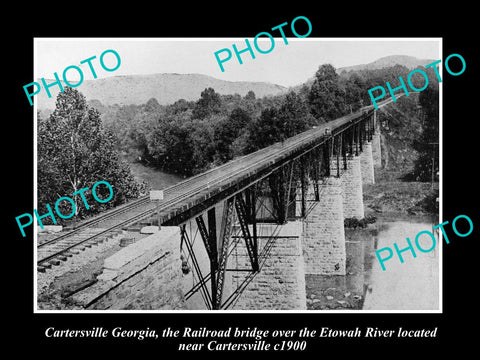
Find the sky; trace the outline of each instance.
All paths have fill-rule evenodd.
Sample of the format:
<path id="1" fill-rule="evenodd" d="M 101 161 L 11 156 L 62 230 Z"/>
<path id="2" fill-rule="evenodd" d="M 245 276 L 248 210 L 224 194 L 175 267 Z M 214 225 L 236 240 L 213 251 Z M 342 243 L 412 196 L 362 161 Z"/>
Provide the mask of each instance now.
<path id="1" fill-rule="evenodd" d="M 268 82 L 288 87 L 300 84 L 313 76 L 320 65 L 330 63 L 336 68 L 372 62 L 381 57 L 392 55 L 408 55 L 423 59 L 441 59 L 441 38 L 287 38 L 288 44 L 280 37 L 275 39 L 273 50 L 266 54 L 259 53 L 254 47 L 253 39 L 248 38 L 255 54 L 254 60 L 248 52 L 241 54 L 243 64 L 239 63 L 232 48 L 234 43 L 240 51 L 246 47 L 245 38 L 206 38 L 202 39 L 170 38 L 36 38 L 34 44 L 35 48 L 34 73 L 36 78 L 53 79 L 55 71 L 61 79 L 64 68 L 73 65 L 80 66 L 84 75 L 84 80 L 93 80 L 88 63 L 79 64 L 83 60 L 96 56 L 91 62 L 99 78 L 122 75 L 165 73 L 177 73 L 181 74 L 198 73 L 229 81 L 257 81 Z M 117 70 L 110 72 L 103 70 L 99 62 L 102 52 L 112 49 L 120 55 L 121 63 Z M 225 71 L 221 70 L 213 53 L 226 48 L 232 52 L 231 59 L 223 63 Z M 272 46 L 268 37 L 260 37 L 257 45 L 263 50 L 267 50 Z M 106 67 L 114 67 L 117 61 L 112 53 L 106 53 L 104 59 Z M 79 79 L 77 71 L 71 68 L 67 73 L 67 78 L 73 83 Z M 222 58 L 228 53 L 224 52 L 218 55 Z"/>

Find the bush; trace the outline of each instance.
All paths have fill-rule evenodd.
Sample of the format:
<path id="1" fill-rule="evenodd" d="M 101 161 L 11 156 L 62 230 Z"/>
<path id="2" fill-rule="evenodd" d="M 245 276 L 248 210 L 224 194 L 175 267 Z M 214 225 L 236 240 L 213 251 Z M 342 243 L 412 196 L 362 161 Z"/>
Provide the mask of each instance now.
<path id="1" fill-rule="evenodd" d="M 352 228 L 354 229 L 358 227 L 363 228 L 364 228 L 369 224 L 376 222 L 376 217 L 372 215 L 367 215 L 362 219 L 358 220 L 358 219 L 354 217 L 350 218 L 346 218 L 344 221 L 344 226 L 347 228 Z"/>
<path id="2" fill-rule="evenodd" d="M 440 191 L 436 190 L 431 192 L 423 198 L 423 199 L 416 203 L 416 206 L 420 207 L 425 212 L 437 215 L 439 214 L 439 192 Z"/>

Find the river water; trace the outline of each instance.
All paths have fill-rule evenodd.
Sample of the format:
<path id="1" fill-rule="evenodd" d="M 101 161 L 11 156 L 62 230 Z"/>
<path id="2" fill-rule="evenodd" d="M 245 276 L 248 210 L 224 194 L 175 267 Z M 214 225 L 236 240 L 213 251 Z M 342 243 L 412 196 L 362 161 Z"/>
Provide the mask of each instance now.
<path id="1" fill-rule="evenodd" d="M 179 175 L 165 173 L 152 167 L 146 166 L 138 162 L 130 162 L 129 165 L 132 172 L 136 180 L 140 181 L 145 181 L 150 189 L 157 190 L 162 190 L 185 179 Z"/>
<path id="2" fill-rule="evenodd" d="M 397 243 L 400 250 L 407 246 L 406 237 L 410 238 L 412 245 L 415 241 L 415 237 L 419 232 L 432 229 L 432 224 L 424 222 L 395 221 L 381 222 L 370 225 L 365 229 L 346 229 L 346 275 L 306 275 L 307 310 L 366 310 L 370 311 L 381 310 L 398 311 L 413 310 L 439 310 L 439 248 L 437 236 L 435 249 L 428 253 L 419 252 L 415 247 L 416 258 L 408 251 L 402 252 L 404 263 L 400 263 L 394 249 L 393 243 Z M 394 253 L 393 257 L 384 263 L 387 270 L 383 271 L 374 251 L 384 247 L 390 247 Z M 423 250 L 431 247 L 431 238 L 427 235 L 422 235 L 419 240 Z"/>
<path id="3" fill-rule="evenodd" d="M 443 244 L 439 245 L 437 236 L 435 249 L 427 253 L 420 252 L 415 247 L 416 259 L 409 250 L 401 253 L 404 259 L 403 265 L 394 251 L 394 257 L 384 263 L 386 270 L 382 270 L 379 261 L 375 258 L 367 284 L 363 309 L 368 310 L 439 310 L 439 257 L 440 249 Z M 420 223 L 399 222 L 388 223 L 387 229 L 378 233 L 377 240 L 377 250 L 387 246 L 393 248 L 393 243 L 397 243 L 399 249 L 405 248 L 407 244 L 406 237 L 410 238 L 412 245 L 415 241 L 415 237 L 419 232 L 432 229 L 432 224 Z M 422 248 L 429 249 L 433 243 L 428 235 L 424 234 L 418 238 Z"/>

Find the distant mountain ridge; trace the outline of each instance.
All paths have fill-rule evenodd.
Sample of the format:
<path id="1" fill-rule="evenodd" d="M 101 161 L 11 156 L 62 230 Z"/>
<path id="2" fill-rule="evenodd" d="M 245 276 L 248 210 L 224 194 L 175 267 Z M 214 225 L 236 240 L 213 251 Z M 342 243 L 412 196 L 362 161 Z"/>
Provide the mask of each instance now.
<path id="1" fill-rule="evenodd" d="M 104 105 L 128 105 L 132 104 L 137 105 L 146 103 L 149 99 L 154 98 L 162 105 L 171 104 L 180 99 L 191 101 L 198 100 L 202 91 L 206 88 L 211 87 L 218 93 L 224 95 L 237 93 L 244 97 L 251 89 L 258 98 L 267 95 L 275 95 L 288 90 L 284 86 L 263 82 L 233 81 L 220 80 L 210 76 L 198 74 L 159 73 L 161 74 L 115 76 L 96 80 L 86 80 L 76 88 L 89 100 L 98 100 Z M 52 86 L 49 90 L 53 96 L 49 99 L 43 88 L 40 94 L 36 95 L 39 109 L 55 109 L 56 96 L 59 92 L 59 86 Z M 46 79 L 47 84 L 55 81 Z"/>
<path id="2" fill-rule="evenodd" d="M 264 82 L 232 81 L 221 80 L 207 75 L 195 74 L 159 73 L 159 74 L 115 76 L 107 78 L 85 81 L 76 88 L 86 97 L 87 101 L 97 100 L 106 106 L 117 104 L 122 105 L 138 105 L 146 103 L 149 99 L 154 98 L 162 105 L 171 104 L 180 99 L 184 99 L 188 101 L 195 101 L 199 99 L 202 91 L 206 88 L 211 87 L 218 93 L 224 95 L 237 93 L 244 97 L 248 91 L 252 90 L 258 98 L 268 95 L 276 95 L 291 90 L 297 90 L 304 84 L 308 86 L 313 83 L 314 75 L 299 85 L 288 88 L 275 84 Z M 436 60 L 428 59 L 419 59 L 413 56 L 401 55 L 393 55 L 380 58 L 370 63 L 338 68 L 336 73 L 364 70 L 373 70 L 393 66 L 397 64 L 402 65 L 410 69 L 428 64 Z M 50 90 L 52 97 L 48 98 L 44 89 L 36 96 L 39 110 L 45 109 L 54 110 L 56 97 L 59 92 L 58 86 L 52 86 Z M 46 79 L 47 84 L 55 81 Z"/>
<path id="3" fill-rule="evenodd" d="M 370 63 L 350 66 L 338 68 L 336 70 L 337 74 L 342 74 L 343 72 L 367 70 L 373 70 L 380 69 L 397 65 L 401 65 L 407 67 L 408 69 L 412 69 L 418 66 L 424 66 L 436 60 L 429 59 L 420 59 L 412 56 L 402 55 L 392 55 L 390 56 L 382 57 Z M 307 80 L 301 84 L 292 87 L 288 90 L 298 91 L 303 85 L 310 86 L 312 85 L 315 79 L 315 74 Z"/>
<path id="4" fill-rule="evenodd" d="M 397 65 L 401 65 L 407 67 L 408 69 L 412 69 L 418 66 L 424 66 L 435 61 L 436 60 L 430 59 L 419 59 L 415 57 L 411 56 L 403 55 L 393 55 L 389 56 L 383 57 L 371 62 L 366 64 L 362 64 L 339 68 L 336 72 L 340 73 L 344 71 L 374 70 Z"/>

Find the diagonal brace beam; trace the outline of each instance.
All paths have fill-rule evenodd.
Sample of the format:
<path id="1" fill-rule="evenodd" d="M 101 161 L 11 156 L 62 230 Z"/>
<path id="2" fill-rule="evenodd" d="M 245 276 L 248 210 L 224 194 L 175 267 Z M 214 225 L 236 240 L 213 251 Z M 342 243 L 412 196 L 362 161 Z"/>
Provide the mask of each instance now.
<path id="1" fill-rule="evenodd" d="M 228 252 L 233 224 L 234 207 L 235 201 L 235 196 L 234 196 L 226 200 L 223 214 L 222 218 L 222 222 L 220 234 L 220 242 L 221 240 L 220 249 L 218 267 L 218 272 L 216 292 L 215 296 L 213 301 L 214 309 L 220 309 L 222 300 L 224 286 L 225 276 L 225 272 L 227 264 Z"/>
<path id="2" fill-rule="evenodd" d="M 246 207 L 242 195 L 236 195 L 235 205 L 237 212 L 238 218 L 243 236 L 245 240 L 247 250 L 250 260 L 252 266 L 252 270 L 256 272 L 259 270 L 258 257 L 257 250 L 249 230 L 247 220 L 247 216 Z"/>

